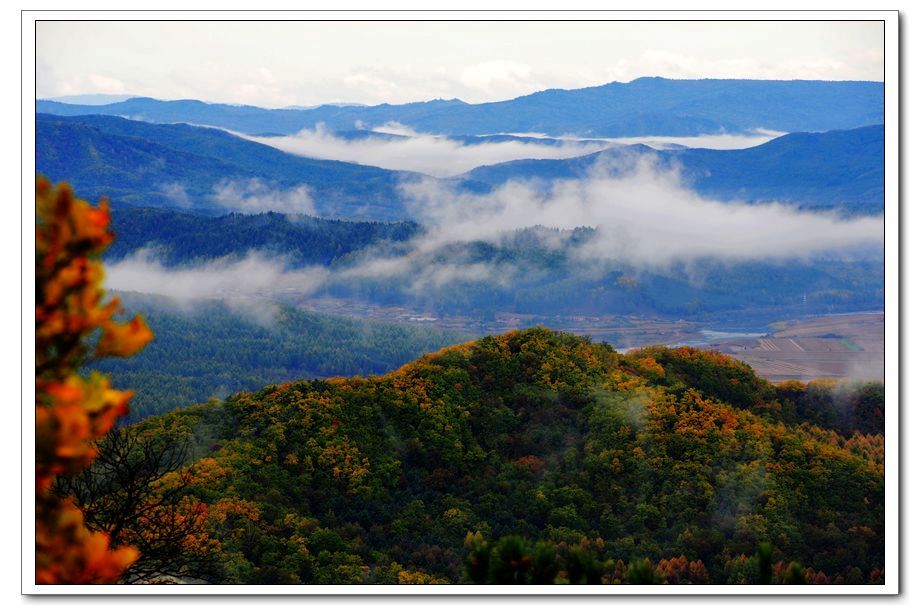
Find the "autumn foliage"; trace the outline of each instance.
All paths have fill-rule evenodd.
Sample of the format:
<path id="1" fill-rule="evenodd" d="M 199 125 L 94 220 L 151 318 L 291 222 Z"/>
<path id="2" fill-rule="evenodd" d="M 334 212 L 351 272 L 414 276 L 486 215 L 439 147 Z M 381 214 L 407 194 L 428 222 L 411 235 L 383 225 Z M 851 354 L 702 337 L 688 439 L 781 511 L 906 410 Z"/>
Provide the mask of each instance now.
<path id="1" fill-rule="evenodd" d="M 721 355 L 688 349 L 649 349 L 628 355 L 571 335 L 537 328 L 488 337 L 430 354 L 387 375 L 291 382 L 151 417 L 137 425 L 153 436 L 169 434 L 180 421 L 196 445 L 178 476 L 188 476 L 188 498 L 206 505 L 203 530 L 214 565 L 202 580 L 217 583 L 522 583 L 697 584 L 878 583 L 884 581 L 884 432 L 837 432 L 812 418 L 823 396 L 789 398 L 740 363 Z M 864 387 L 832 400 L 842 407 L 882 408 L 883 399 Z"/>
<path id="2" fill-rule="evenodd" d="M 81 370 L 91 359 L 133 355 L 153 338 L 140 315 L 125 323 L 114 319 L 121 312 L 117 298 L 106 299 L 103 285 L 104 269 L 99 256 L 113 239 L 109 226 L 109 209 L 105 200 L 97 207 L 75 198 L 67 185 L 52 186 L 46 179 L 38 178 L 36 185 L 36 583 L 101 583 L 115 581 L 139 554 L 131 546 L 110 550 L 108 535 L 86 529 L 82 512 L 70 501 L 56 497 L 49 491 L 57 476 L 77 473 L 91 462 L 95 453 L 93 443 L 114 427 L 116 420 L 126 412 L 131 392 L 112 390 L 106 377 L 98 373 L 82 374 Z"/>

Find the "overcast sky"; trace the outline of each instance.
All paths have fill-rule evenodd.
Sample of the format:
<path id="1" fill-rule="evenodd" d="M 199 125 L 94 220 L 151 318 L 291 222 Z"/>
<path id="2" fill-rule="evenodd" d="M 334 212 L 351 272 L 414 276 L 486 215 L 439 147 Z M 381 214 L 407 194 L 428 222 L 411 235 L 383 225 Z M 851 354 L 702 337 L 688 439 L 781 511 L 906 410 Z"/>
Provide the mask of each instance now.
<path id="1" fill-rule="evenodd" d="M 81 94 L 129 94 L 168 99 L 186 98 L 274 107 L 321 104 L 327 102 L 400 103 L 438 98 L 458 98 L 471 102 L 502 100 L 548 88 L 576 88 L 645 76 L 782 79 L 883 80 L 883 23 L 877 22 L 281 22 L 39 22 L 37 26 L 37 96 L 42 98 Z"/>

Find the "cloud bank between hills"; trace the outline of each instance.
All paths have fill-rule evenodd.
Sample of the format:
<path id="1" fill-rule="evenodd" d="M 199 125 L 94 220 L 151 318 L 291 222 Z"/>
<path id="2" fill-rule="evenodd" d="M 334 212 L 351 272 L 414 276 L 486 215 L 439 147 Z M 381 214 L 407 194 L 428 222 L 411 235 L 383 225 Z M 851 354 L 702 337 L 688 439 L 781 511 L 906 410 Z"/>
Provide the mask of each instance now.
<path id="1" fill-rule="evenodd" d="M 379 255 L 372 249 L 351 264 L 335 267 L 290 268 L 282 257 L 254 253 L 238 260 L 220 259 L 192 267 L 166 269 L 151 251 L 141 251 L 108 266 L 108 287 L 118 290 L 163 294 L 185 300 L 238 296 L 266 297 L 283 293 L 315 294 L 328 282 L 360 278 L 389 279 L 415 293 L 429 292 L 457 282 L 480 281 L 505 286 L 514 285 L 518 272 L 514 263 L 452 262 L 449 255 L 463 256 L 463 246 L 475 241 L 499 246 L 520 229 L 537 226 L 552 229 L 596 228 L 590 239 L 575 246 L 561 246 L 558 233 L 537 234 L 546 250 L 566 249 L 566 259 L 581 271 L 601 273 L 622 264 L 649 271 L 664 271 L 673 266 L 714 259 L 725 263 L 806 261 L 815 258 L 852 258 L 881 253 L 883 222 L 881 216 L 844 218 L 835 214 L 801 211 L 790 205 L 726 202 L 703 198 L 684 186 L 679 168 L 662 167 L 654 156 L 616 162 L 622 167 L 599 164 L 587 178 L 557 181 L 546 191 L 526 182 L 509 182 L 487 194 L 477 195 L 452 190 L 433 178 L 400 186 L 408 207 L 425 229 L 397 254 Z M 253 212 L 266 203 L 260 198 L 279 199 L 263 186 L 226 185 L 224 191 L 250 200 Z M 300 205 L 307 202 L 309 191 L 305 189 L 277 202 Z"/>

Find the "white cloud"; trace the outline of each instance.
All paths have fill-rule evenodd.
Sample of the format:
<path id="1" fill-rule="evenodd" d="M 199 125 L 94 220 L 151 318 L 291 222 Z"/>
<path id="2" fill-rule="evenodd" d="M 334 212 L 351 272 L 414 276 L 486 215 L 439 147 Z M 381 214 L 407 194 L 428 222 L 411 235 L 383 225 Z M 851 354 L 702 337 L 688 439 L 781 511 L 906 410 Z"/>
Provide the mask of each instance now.
<path id="1" fill-rule="evenodd" d="M 407 254 L 395 257 L 376 257 L 369 255 L 350 268 L 334 272 L 334 278 L 347 280 L 356 278 L 377 279 L 399 279 L 404 285 L 403 290 L 420 295 L 457 283 L 486 282 L 492 285 L 508 287 L 514 283 L 517 270 L 512 264 L 497 265 L 485 262 L 471 262 L 457 263 L 445 262 L 440 258 L 422 242 L 413 246 Z M 456 252 L 451 256 L 458 256 Z"/>
<path id="2" fill-rule="evenodd" d="M 289 189 L 274 188 L 258 178 L 253 178 L 248 180 L 225 180 L 215 185 L 213 189 L 212 200 L 216 203 L 225 208 L 246 213 L 259 213 L 271 211 L 279 213 L 311 215 L 315 213 L 311 189 L 307 184 L 302 184 Z"/>
<path id="3" fill-rule="evenodd" d="M 402 187 L 411 211 L 428 230 L 415 244 L 418 251 L 429 252 L 456 242 L 479 241 L 497 242 L 514 230 L 535 225 L 563 229 L 596 227 L 595 237 L 572 255 L 588 265 L 622 262 L 639 267 L 665 267 L 677 262 L 689 262 L 710 258 L 732 261 L 805 259 L 833 252 L 880 246 L 883 235 L 882 217 L 842 218 L 834 214 L 801 211 L 788 205 L 729 203 L 702 198 L 683 185 L 678 168 L 662 168 L 652 156 L 601 162 L 587 179 L 556 181 L 548 192 L 526 182 L 510 182 L 484 196 L 455 192 L 430 179 Z"/>
<path id="4" fill-rule="evenodd" d="M 589 154 L 607 148 L 609 144 L 582 142 L 572 140 L 553 144 L 543 144 L 516 140 L 468 144 L 443 136 L 417 133 L 410 128 L 394 123 L 388 123 L 376 129 L 381 133 L 404 137 L 396 139 L 381 135 L 357 139 L 345 139 L 327 131 L 321 125 L 313 130 L 304 130 L 292 136 L 267 137 L 241 136 L 276 148 L 286 152 L 306 157 L 337 160 L 397 170 L 412 171 L 439 177 L 447 177 L 461 174 L 479 166 L 496 164 L 519 159 L 561 159 Z"/>
<path id="5" fill-rule="evenodd" d="M 627 145 L 634 144 L 643 144 L 656 149 L 669 149 L 675 145 L 693 148 L 715 149 L 719 150 L 744 149 L 760 145 L 785 134 L 779 131 L 764 129 L 759 129 L 749 133 L 737 134 L 726 133 L 714 134 L 703 134 L 695 136 L 651 136 L 610 138 L 605 140 L 609 142 Z"/>
<path id="6" fill-rule="evenodd" d="M 499 101 L 549 87 L 576 88 L 646 76 L 681 78 L 725 77 L 771 79 L 883 79 L 883 22 L 854 21 L 630 22 L 617 21 L 417 22 L 340 21 L 253 22 L 51 21 L 39 22 L 36 33 L 38 97 L 72 94 L 127 92 L 167 99 L 188 98 L 279 107 L 349 101 L 371 104 L 411 102 L 436 98 L 459 98 L 472 102 Z"/>
<path id="7" fill-rule="evenodd" d="M 545 85 L 535 80 L 532 67 L 524 63 L 505 60 L 492 60 L 468 66 L 461 71 L 459 81 L 462 85 L 485 96 L 494 96 L 496 92 L 508 93 L 513 96 L 517 93 L 527 92 L 545 89 Z"/>
<path id="8" fill-rule="evenodd" d="M 105 286 L 110 289 L 123 291 L 163 295 L 179 300 L 190 301 L 223 298 L 227 299 L 293 293 L 310 294 L 328 278 L 328 271 L 321 267 L 311 267 L 299 269 L 287 269 L 283 261 L 256 252 L 242 259 L 221 258 L 210 261 L 206 264 L 180 268 L 166 268 L 148 250 L 141 250 L 120 261 L 107 264 Z"/>
<path id="9" fill-rule="evenodd" d="M 700 197 L 682 183 L 680 168 L 662 167 L 653 155 L 602 161 L 586 179 L 556 181 L 548 189 L 525 182 L 509 182 L 485 195 L 456 192 L 433 178 L 401 186 L 402 193 L 425 230 L 395 254 L 382 255 L 371 248 L 349 267 L 289 269 L 280 261 L 258 253 L 242 259 L 219 259 L 191 268 L 166 269 L 146 250 L 108 266 L 107 286 L 118 290 L 160 294 L 187 301 L 208 298 L 251 300 L 291 293 L 306 297 L 321 290 L 327 282 L 363 278 L 402 286 L 402 290 L 420 295 L 455 283 L 486 282 L 500 286 L 514 286 L 526 272 L 516 264 L 474 260 L 465 244 L 479 241 L 501 246 L 520 229 L 538 226 L 546 228 L 535 235 L 547 250 L 565 248 L 560 234 L 549 229 L 595 228 L 594 234 L 586 241 L 567 249 L 572 275 L 598 275 L 625 264 L 641 270 L 663 271 L 681 263 L 691 274 L 695 263 L 712 260 L 729 263 L 798 261 L 828 256 L 838 258 L 880 251 L 883 237 L 882 217 L 842 217 L 835 214 L 802 211 L 788 205 L 723 202 Z"/>
<path id="10" fill-rule="evenodd" d="M 162 185 L 161 189 L 166 197 L 170 199 L 175 204 L 181 207 L 191 207 L 191 200 L 184 186 L 178 182 L 173 182 Z"/>
<path id="11" fill-rule="evenodd" d="M 632 137 L 581 137 L 574 135 L 560 135 L 556 136 L 543 133 L 498 133 L 516 137 L 550 139 L 566 142 L 601 142 L 613 144 L 628 145 L 642 144 L 655 149 L 673 149 L 677 146 L 720 150 L 743 149 L 758 146 L 787 133 L 763 128 L 744 133 L 725 133 L 703 134 L 692 136 L 657 136 L 653 135 Z"/>
<path id="12" fill-rule="evenodd" d="M 390 135 L 409 137 L 415 137 L 424 136 L 413 129 L 396 121 L 389 121 L 372 129 L 373 132 Z M 359 119 L 356 123 L 356 128 L 361 129 L 364 127 L 362 122 Z M 323 126 L 318 126 L 316 130 L 321 130 Z"/>

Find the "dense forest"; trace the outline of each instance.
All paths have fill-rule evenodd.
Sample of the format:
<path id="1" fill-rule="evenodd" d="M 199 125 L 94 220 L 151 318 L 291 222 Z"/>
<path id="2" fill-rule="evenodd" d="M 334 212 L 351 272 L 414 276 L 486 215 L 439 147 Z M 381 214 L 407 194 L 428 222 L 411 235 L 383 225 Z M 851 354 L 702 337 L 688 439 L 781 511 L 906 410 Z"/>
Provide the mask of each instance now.
<path id="1" fill-rule="evenodd" d="M 113 228 L 118 238 L 105 255 L 111 264 L 142 250 L 169 269 L 203 265 L 214 259 L 242 259 L 254 252 L 276 257 L 288 267 L 329 266 L 330 279 L 312 293 L 376 304 L 424 310 L 443 316 L 465 316 L 488 321 L 498 312 L 551 315 L 635 314 L 727 322 L 743 326 L 801 315 L 879 309 L 883 304 L 883 260 L 872 256 L 853 260 L 815 257 L 807 262 L 726 262 L 715 259 L 699 259 L 691 265 L 677 264 L 650 269 L 614 262 L 604 270 L 588 267 L 572 254 L 596 238 L 596 228 L 578 228 L 569 230 L 538 227 L 520 229 L 495 242 L 475 241 L 451 243 L 438 250 L 423 251 L 416 248 L 426 231 L 414 223 L 371 223 L 266 213 L 214 216 L 156 208 L 124 208 L 113 211 Z M 403 269 L 384 276 L 367 264 L 403 258 Z M 480 272 L 478 277 L 442 280 L 445 271 Z"/>
<path id="2" fill-rule="evenodd" d="M 418 326 L 389 324 L 327 315 L 273 303 L 232 307 L 222 301 L 203 301 L 185 306 L 164 297 L 125 293 L 121 296 L 128 310 L 142 312 L 155 332 L 154 340 L 141 352 L 131 357 L 96 361 L 88 366 L 110 374 L 115 385 L 135 392 L 131 405 L 131 418 L 135 419 L 242 391 L 255 390 L 271 384 L 295 379 L 333 376 L 382 374 L 426 353 L 469 338 L 460 333 Z"/>
<path id="3" fill-rule="evenodd" d="M 268 213 L 252 215 L 232 214 L 216 217 L 158 208 L 124 208 L 113 212 L 112 228 L 118 238 L 106 253 L 107 260 L 119 260 L 141 249 L 152 248 L 162 263 L 169 266 L 188 265 L 224 257 L 243 257 L 255 249 L 281 255 L 293 265 L 328 265 L 347 254 L 362 250 L 373 244 L 407 241 L 419 231 L 418 226 L 412 223 L 355 222 L 318 218 L 309 216 Z"/>
<path id="4" fill-rule="evenodd" d="M 581 337 L 532 328 L 449 347 L 381 376 L 291 382 L 152 417 L 128 430 L 145 451 L 182 449 L 156 483 L 171 494 L 161 516 L 189 530 L 170 547 L 186 554 L 161 561 L 148 557 L 136 574 L 231 583 L 876 583 L 884 581 L 884 401 L 881 385 L 844 386 L 828 382 L 770 385 L 744 364 L 713 352 L 655 347 L 625 355 Z M 63 491 L 102 493 L 87 517 L 105 528 L 105 494 L 122 493 L 124 477 L 107 474 L 103 469 L 63 486 Z M 130 535 L 151 537 L 141 526 Z"/>

